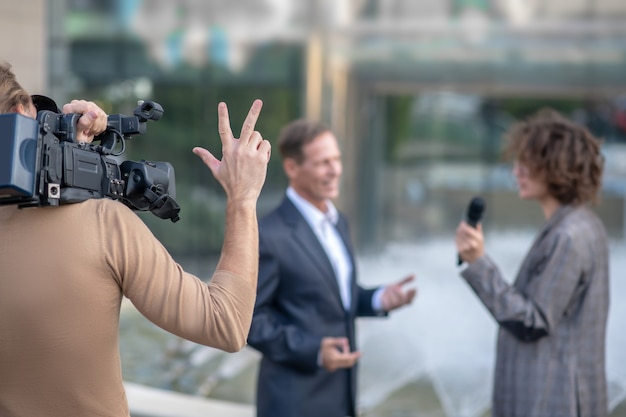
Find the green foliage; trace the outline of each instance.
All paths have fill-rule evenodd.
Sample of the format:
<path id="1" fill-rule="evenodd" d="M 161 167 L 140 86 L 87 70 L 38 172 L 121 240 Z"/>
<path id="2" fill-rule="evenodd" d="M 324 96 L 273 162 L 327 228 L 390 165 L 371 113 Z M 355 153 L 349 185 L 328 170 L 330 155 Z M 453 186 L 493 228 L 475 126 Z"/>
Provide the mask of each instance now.
<path id="1" fill-rule="evenodd" d="M 414 98 L 413 96 L 390 96 L 386 98 L 386 133 L 387 141 L 385 142 L 387 159 L 391 160 L 399 147 L 411 137 L 411 116 L 410 118 L 411 108 Z"/>
<path id="2" fill-rule="evenodd" d="M 386 158 L 388 162 L 399 165 L 410 165 L 426 161 L 457 160 L 469 160 L 496 161 L 503 145 L 501 138 L 512 122 L 526 117 L 542 108 L 551 107 L 567 116 L 584 107 L 585 103 L 580 99 L 558 99 L 515 97 L 507 97 L 495 99 L 482 98 L 482 104 L 471 113 L 460 115 L 450 111 L 443 113 L 435 110 L 418 113 L 414 112 L 413 106 L 417 97 L 413 95 L 386 96 Z"/>
<path id="3" fill-rule="evenodd" d="M 416 113 L 414 107 L 417 96 L 405 96 L 390 96 L 386 98 L 387 119 L 386 154 L 388 162 L 399 165 L 410 165 L 426 161 L 477 158 L 484 157 L 486 142 L 489 133 L 477 115 L 456 115 L 451 112 L 444 113 L 432 111 Z"/>
<path id="4" fill-rule="evenodd" d="M 221 143 L 218 131 L 217 105 L 222 100 L 228 105 L 231 127 L 235 137 L 239 137 L 242 124 L 254 99 L 260 98 L 265 103 L 255 128 L 274 146 L 263 192 L 275 196 L 286 184 L 276 143 L 281 127 L 294 119 L 302 116 L 304 48 L 292 43 L 269 43 L 261 45 L 251 51 L 244 68 L 234 71 L 223 62 L 211 61 L 200 67 L 182 62 L 171 68 L 165 69 L 152 60 L 141 42 L 121 36 L 113 39 L 76 38 L 69 44 L 73 75 L 80 80 L 80 98 L 94 101 L 109 114 L 123 113 L 130 116 L 137 105 L 133 85 L 138 79 L 150 78 L 151 97 L 140 97 L 158 102 L 165 110 L 161 120 L 148 123 L 146 134 L 128 140 L 124 159 L 137 160 L 166 161 L 173 165 L 176 176 L 177 200 L 181 207 L 181 220 L 175 224 L 158 218 L 150 213 L 140 213 L 145 222 L 171 252 L 181 256 L 197 254 L 218 253 L 221 248 L 224 230 L 224 194 L 222 188 L 199 158 L 192 153 L 193 146 L 202 146 L 221 159 Z"/>
<path id="5" fill-rule="evenodd" d="M 536 112 L 542 108 L 548 107 L 563 113 L 565 116 L 584 106 L 583 100 L 579 99 L 560 99 L 556 98 L 552 99 L 532 98 L 506 98 L 499 101 L 501 109 L 517 119 L 526 117 Z"/>
<path id="6" fill-rule="evenodd" d="M 216 193 L 212 194 L 198 187 L 193 191 L 183 184 L 182 190 L 178 183 L 176 200 L 181 207 L 180 220 L 176 223 L 156 217 L 150 213 L 140 213 L 141 218 L 173 256 L 185 256 L 194 255 L 209 256 L 218 253 L 222 246 L 225 225 L 224 221 L 225 201 L 225 195 Z"/>
<path id="7" fill-rule="evenodd" d="M 278 189 L 284 187 L 285 181 L 275 141 L 283 125 L 300 115 L 299 110 L 301 100 L 299 90 L 288 86 L 251 86 L 231 85 L 222 87 L 208 84 L 188 85 L 170 83 L 156 86 L 154 99 L 164 107 L 164 117 L 156 122 L 149 122 L 146 135 L 133 137 L 127 145 L 126 159 L 138 160 L 169 161 L 174 167 L 176 176 L 177 200 L 181 207 L 181 220 L 175 224 L 158 218 L 148 213 L 141 217 L 172 254 L 186 255 L 218 253 L 221 248 L 224 230 L 224 194 L 220 184 L 214 179 L 209 169 L 191 151 L 194 146 L 203 146 L 221 159 L 221 143 L 218 131 L 217 105 L 222 100 L 228 105 L 230 121 L 234 136 L 239 137 L 242 124 L 254 99 L 263 99 L 264 105 L 256 127 L 273 146 L 273 153 L 268 170 L 266 189 Z"/>

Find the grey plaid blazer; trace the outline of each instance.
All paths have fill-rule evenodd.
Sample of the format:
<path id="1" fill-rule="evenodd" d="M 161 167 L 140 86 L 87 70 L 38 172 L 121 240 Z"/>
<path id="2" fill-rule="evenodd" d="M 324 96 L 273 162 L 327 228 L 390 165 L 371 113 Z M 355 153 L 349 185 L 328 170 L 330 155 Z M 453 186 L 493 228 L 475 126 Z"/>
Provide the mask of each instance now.
<path id="1" fill-rule="evenodd" d="M 513 286 L 507 283 L 492 260 L 487 255 L 469 265 L 461 274 L 499 324 L 492 411 L 492 417 L 604 417 L 608 414 L 605 366 L 605 340 L 609 301 L 608 239 L 602 223 L 587 206 L 562 206 L 547 222 L 537 237 L 521 266 Z"/>

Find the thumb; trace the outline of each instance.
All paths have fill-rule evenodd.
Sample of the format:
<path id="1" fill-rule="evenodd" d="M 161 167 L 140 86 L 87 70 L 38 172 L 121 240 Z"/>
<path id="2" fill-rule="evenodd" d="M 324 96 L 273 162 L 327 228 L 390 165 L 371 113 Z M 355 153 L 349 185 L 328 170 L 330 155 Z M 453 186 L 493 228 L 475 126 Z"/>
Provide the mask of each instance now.
<path id="1" fill-rule="evenodd" d="M 339 349 L 343 349 L 347 344 L 347 338 L 339 337 L 327 337 L 326 340 L 328 345 L 331 346 L 335 347 Z"/>
<path id="2" fill-rule="evenodd" d="M 220 165 L 220 161 L 213 156 L 211 152 L 203 148 L 199 147 L 194 147 L 192 152 L 201 158 L 203 162 L 212 172 L 215 176 L 217 170 Z"/>

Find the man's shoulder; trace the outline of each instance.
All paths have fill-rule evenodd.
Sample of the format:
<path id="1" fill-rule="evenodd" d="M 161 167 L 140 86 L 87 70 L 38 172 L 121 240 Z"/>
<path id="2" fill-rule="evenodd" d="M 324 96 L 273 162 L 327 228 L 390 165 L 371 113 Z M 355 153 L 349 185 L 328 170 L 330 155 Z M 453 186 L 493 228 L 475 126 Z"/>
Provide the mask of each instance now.
<path id="1" fill-rule="evenodd" d="M 74 218 L 91 219 L 97 222 L 114 223 L 123 224 L 127 227 L 136 223 L 143 223 L 139 216 L 131 209 L 120 201 L 107 198 L 94 198 L 78 203 L 69 204 L 65 206 L 69 209 L 68 214 Z"/>
<path id="2" fill-rule="evenodd" d="M 284 203 L 281 203 L 280 205 L 274 208 L 259 218 L 259 227 L 264 227 L 262 226 L 269 225 L 279 223 L 284 223 L 285 216 L 285 212 L 282 208 Z"/>
<path id="3" fill-rule="evenodd" d="M 98 211 L 107 212 L 123 212 L 121 213 L 133 212 L 130 208 L 121 202 L 117 200 L 113 200 L 108 198 L 92 198 L 76 204 L 82 208 L 80 209 L 88 210 L 92 212 Z"/>
<path id="4" fill-rule="evenodd" d="M 259 219 L 259 230 L 264 236 L 272 235 L 276 236 L 282 234 L 282 232 L 297 225 L 300 221 L 304 219 L 298 210 L 288 198 L 284 198 L 280 204 Z"/>

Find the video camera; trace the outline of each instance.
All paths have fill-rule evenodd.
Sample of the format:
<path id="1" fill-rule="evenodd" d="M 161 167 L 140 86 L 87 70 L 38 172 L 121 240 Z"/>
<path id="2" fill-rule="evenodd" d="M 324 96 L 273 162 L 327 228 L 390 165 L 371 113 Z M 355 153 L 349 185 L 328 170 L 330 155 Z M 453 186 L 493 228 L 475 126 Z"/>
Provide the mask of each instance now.
<path id="1" fill-rule="evenodd" d="M 163 114 L 163 109 L 157 102 L 141 100 L 132 117 L 118 114 L 108 116 L 106 130 L 94 138 L 94 143 L 77 142 L 77 124 L 80 114 L 61 114 L 53 100 L 43 96 L 32 96 L 38 112 L 36 120 L 16 113 L 0 114 L 0 205 L 18 204 L 20 208 L 27 207 L 55 206 L 80 202 L 93 198 L 108 198 L 119 200 L 132 209 L 138 211 L 150 211 L 158 217 L 175 222 L 179 220 L 180 207 L 175 200 L 175 178 L 173 166 L 169 162 L 125 161 L 120 164 L 113 158 L 124 153 L 127 140 L 133 135 L 145 133 L 147 120 L 159 120 Z M 122 149 L 115 151 L 116 145 Z"/>

